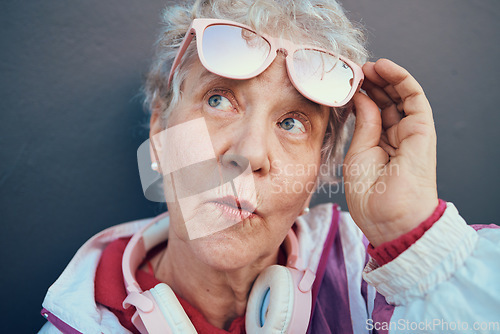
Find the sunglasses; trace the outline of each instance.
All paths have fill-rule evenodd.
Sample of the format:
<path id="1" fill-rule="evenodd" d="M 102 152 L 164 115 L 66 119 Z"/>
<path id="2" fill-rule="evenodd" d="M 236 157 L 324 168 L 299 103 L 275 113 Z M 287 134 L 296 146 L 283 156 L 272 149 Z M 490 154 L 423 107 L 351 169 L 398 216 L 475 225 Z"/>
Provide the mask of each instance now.
<path id="1" fill-rule="evenodd" d="M 361 86 L 364 76 L 362 69 L 355 63 L 346 58 L 315 46 L 299 45 L 287 40 L 275 38 L 265 34 L 258 34 L 248 26 L 233 21 L 214 19 L 194 19 L 183 40 L 172 66 L 168 82 L 169 86 L 177 68 L 192 39 L 196 34 L 197 52 L 200 60 L 205 69 L 219 76 L 232 79 L 249 79 L 257 76 L 269 67 L 276 57 L 279 50 L 283 52 L 286 58 L 287 71 L 291 82 L 302 95 L 313 102 L 331 107 L 341 107 L 348 103 L 354 94 Z"/>

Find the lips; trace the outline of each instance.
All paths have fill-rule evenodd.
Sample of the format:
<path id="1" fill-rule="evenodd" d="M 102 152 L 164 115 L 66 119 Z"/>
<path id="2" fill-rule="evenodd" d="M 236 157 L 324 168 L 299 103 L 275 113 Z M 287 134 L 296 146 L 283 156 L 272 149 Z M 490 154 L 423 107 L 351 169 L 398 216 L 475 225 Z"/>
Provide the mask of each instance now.
<path id="1" fill-rule="evenodd" d="M 227 215 L 231 216 L 231 218 L 236 218 L 245 219 L 257 214 L 255 206 L 250 202 L 244 199 L 238 198 L 234 196 L 224 196 L 226 197 L 217 198 L 208 202 L 214 203 L 216 206 L 220 207 L 223 212 Z"/>

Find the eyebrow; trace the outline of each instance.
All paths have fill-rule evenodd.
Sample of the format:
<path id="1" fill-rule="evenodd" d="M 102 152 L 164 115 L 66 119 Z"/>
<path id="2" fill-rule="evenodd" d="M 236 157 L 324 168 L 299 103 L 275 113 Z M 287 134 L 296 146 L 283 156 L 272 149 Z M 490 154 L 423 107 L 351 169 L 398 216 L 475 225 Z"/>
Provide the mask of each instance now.
<path id="1" fill-rule="evenodd" d="M 213 73 L 204 68 L 203 67 L 203 71 L 199 77 L 199 85 L 202 86 L 210 84 L 214 84 L 232 83 L 242 81 L 237 79 L 226 78 Z M 286 89 L 293 89 L 297 98 L 298 103 L 308 105 L 312 107 L 318 114 L 322 113 L 321 105 L 315 102 L 310 100 L 300 93 L 290 81 L 285 81 L 283 88 Z M 259 80 L 265 80 L 259 76 L 255 77 Z"/>
<path id="2" fill-rule="evenodd" d="M 215 74 L 205 69 L 203 69 L 203 71 L 199 78 L 200 87 L 209 83 L 222 83 L 230 81 L 238 81 L 234 79 L 225 78 Z"/>

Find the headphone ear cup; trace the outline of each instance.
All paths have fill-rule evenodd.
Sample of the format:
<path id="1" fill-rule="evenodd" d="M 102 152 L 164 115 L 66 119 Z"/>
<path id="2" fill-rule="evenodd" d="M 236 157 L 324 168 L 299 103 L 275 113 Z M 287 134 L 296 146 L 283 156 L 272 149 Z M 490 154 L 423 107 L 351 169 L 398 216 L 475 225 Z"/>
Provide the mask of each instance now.
<path id="1" fill-rule="evenodd" d="M 149 290 L 155 301 L 169 325 L 172 334 L 197 333 L 189 318 L 182 307 L 176 296 L 170 287 L 163 283 L 159 283 L 153 288 Z M 168 333 L 170 332 L 166 331 L 164 332 Z"/>
<path id="2" fill-rule="evenodd" d="M 294 307 L 294 283 L 292 275 L 288 268 L 277 265 L 272 265 L 264 270 L 257 278 L 251 291 L 247 305 L 245 324 L 247 333 L 286 333 L 290 324 Z M 266 294 L 269 299 L 268 307 L 266 304 Z"/>

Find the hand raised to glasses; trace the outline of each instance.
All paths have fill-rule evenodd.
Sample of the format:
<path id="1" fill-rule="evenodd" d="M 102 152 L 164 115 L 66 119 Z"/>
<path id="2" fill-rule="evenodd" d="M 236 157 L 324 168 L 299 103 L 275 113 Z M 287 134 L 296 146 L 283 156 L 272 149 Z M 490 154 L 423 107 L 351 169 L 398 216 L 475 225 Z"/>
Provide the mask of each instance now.
<path id="1" fill-rule="evenodd" d="M 436 177 L 436 136 L 431 107 L 420 85 L 405 69 L 386 59 L 381 59 L 374 63 L 368 62 L 363 67 L 365 78 L 363 88 L 369 96 L 359 92 L 354 95 L 356 119 L 352 141 L 344 161 L 343 169 L 347 203 L 352 218 L 375 247 L 384 242 L 392 240 L 413 229 L 431 215 L 438 204 Z"/>

